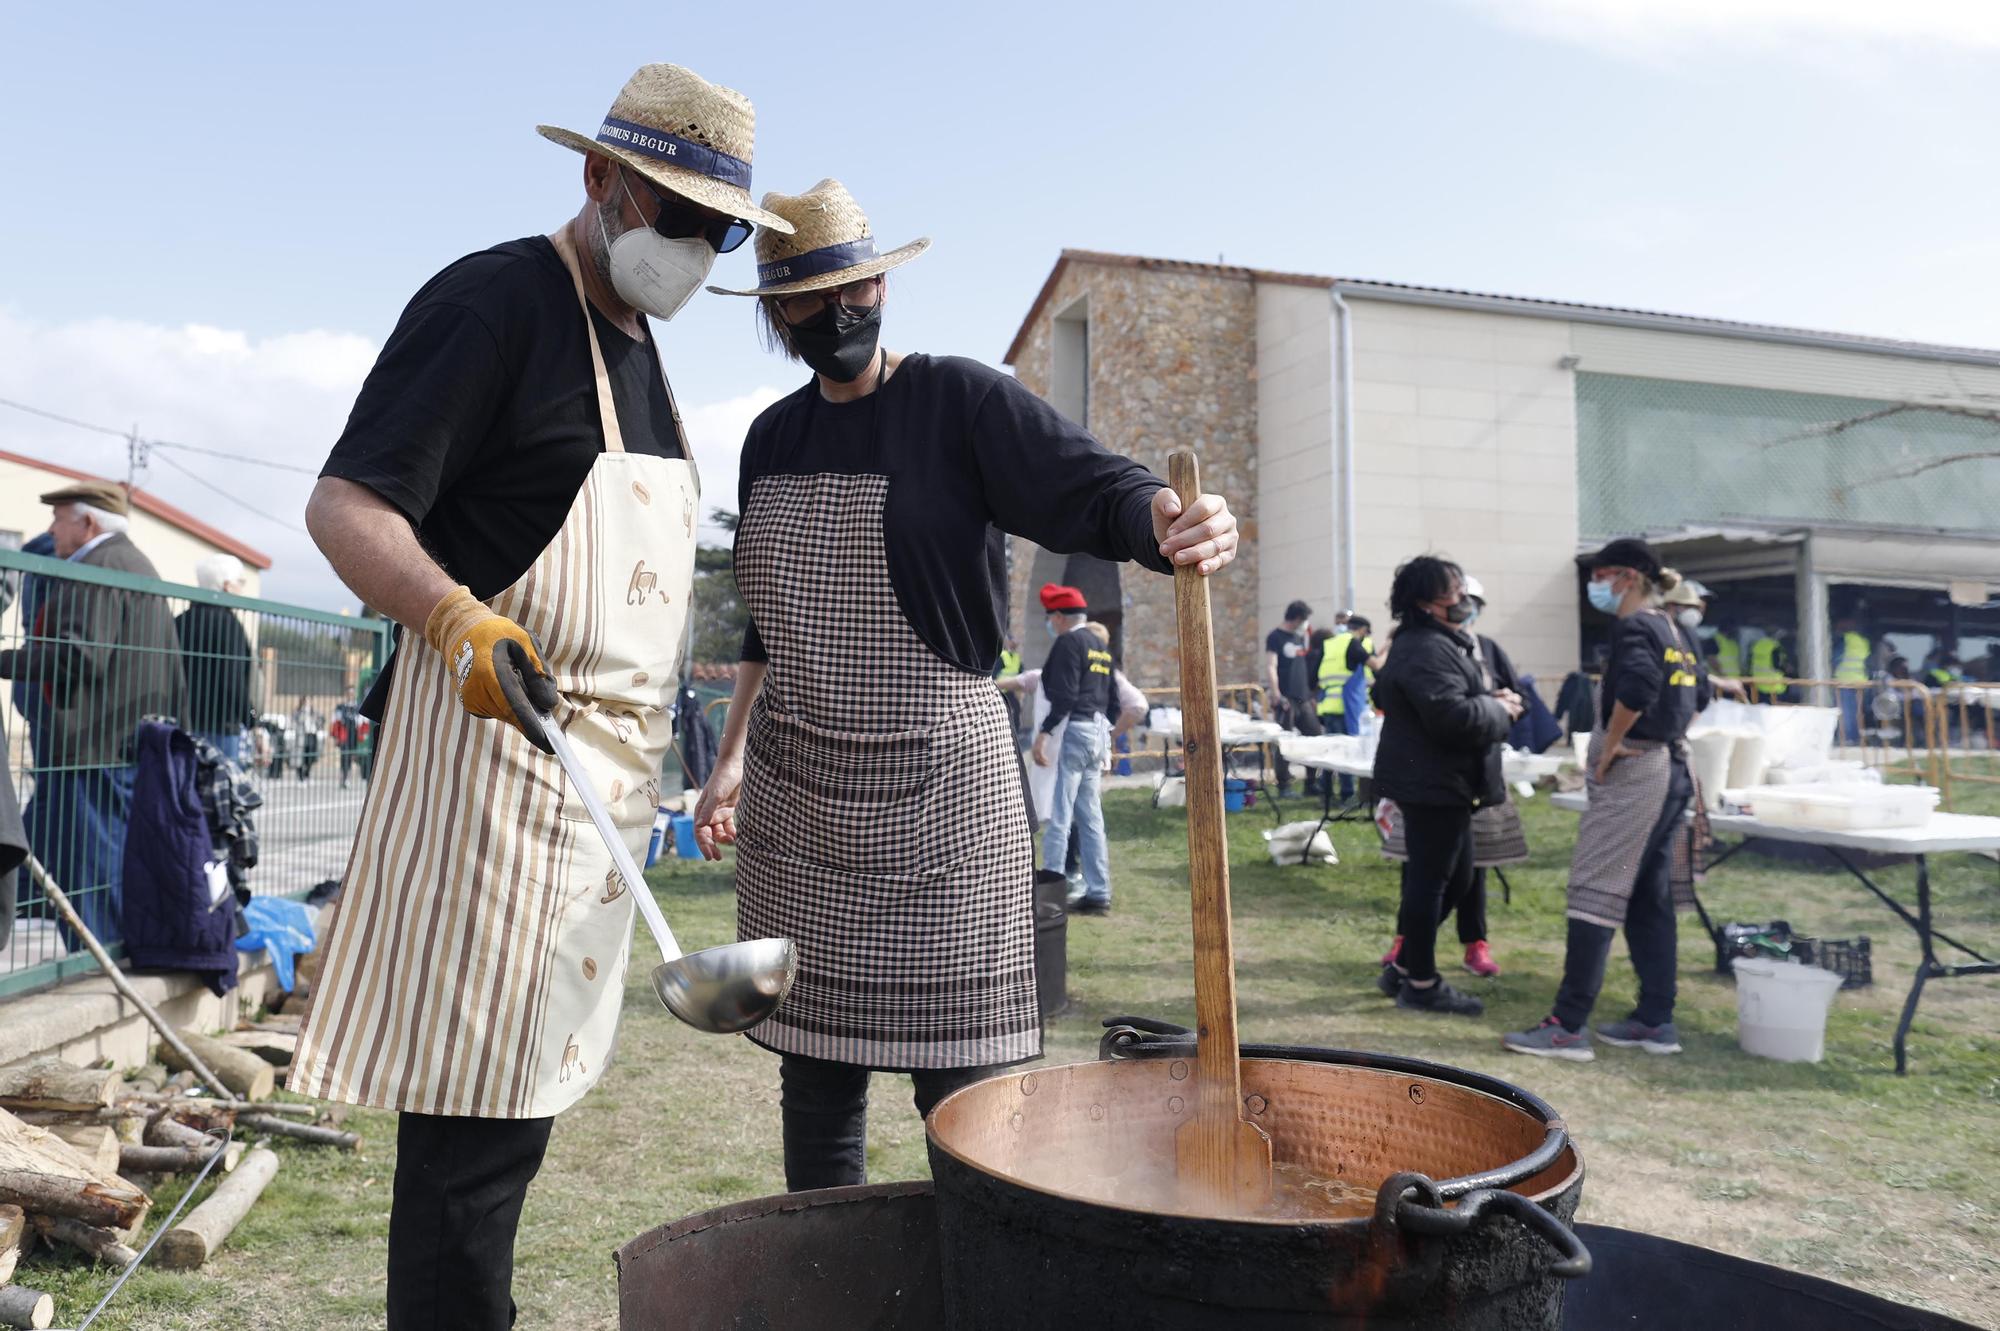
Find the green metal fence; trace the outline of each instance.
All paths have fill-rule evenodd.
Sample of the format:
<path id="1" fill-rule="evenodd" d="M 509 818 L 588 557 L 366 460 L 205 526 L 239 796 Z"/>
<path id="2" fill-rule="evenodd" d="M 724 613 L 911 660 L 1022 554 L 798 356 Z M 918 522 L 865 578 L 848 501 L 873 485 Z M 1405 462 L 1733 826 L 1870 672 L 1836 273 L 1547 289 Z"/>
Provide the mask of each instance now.
<path id="1" fill-rule="evenodd" d="M 133 743 L 142 716 L 166 716 L 222 748 L 250 774 L 263 802 L 254 812 L 260 856 L 246 878 L 253 894 L 296 895 L 342 873 L 368 778 L 372 750 L 355 705 L 389 653 L 389 623 L 190 587 L 21 552 L 0 550 L 0 712 L 6 772 L 23 812 L 30 848 L 115 957 L 119 957 L 125 825 L 135 773 Z M 96 965 L 28 876 L 20 874 L 9 941 L 0 951 L 0 997 L 51 984 Z"/>

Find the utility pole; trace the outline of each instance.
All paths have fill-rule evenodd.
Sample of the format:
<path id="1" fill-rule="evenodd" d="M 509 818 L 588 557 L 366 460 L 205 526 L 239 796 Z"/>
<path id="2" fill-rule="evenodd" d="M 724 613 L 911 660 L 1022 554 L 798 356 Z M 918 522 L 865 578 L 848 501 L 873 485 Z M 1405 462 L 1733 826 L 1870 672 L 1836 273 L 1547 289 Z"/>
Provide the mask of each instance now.
<path id="1" fill-rule="evenodd" d="M 125 484 L 128 496 L 137 488 L 140 477 L 146 468 L 149 445 L 140 437 L 137 424 L 134 423 L 127 437 L 128 447 L 128 471 Z"/>

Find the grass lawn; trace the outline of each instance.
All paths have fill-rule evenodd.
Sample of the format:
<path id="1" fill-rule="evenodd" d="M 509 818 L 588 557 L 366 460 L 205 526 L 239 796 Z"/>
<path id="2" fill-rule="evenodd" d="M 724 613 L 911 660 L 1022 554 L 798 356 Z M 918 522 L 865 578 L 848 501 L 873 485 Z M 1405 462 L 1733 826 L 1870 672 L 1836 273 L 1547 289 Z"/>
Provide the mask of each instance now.
<path id="1" fill-rule="evenodd" d="M 1916 954 L 1911 934 L 1845 874 L 1738 855 L 1702 889 L 1719 919 L 1788 919 L 1807 933 L 1874 939 L 1876 986 L 1837 998 L 1822 1065 L 1781 1065 L 1745 1056 L 1735 1046 L 1734 993 L 1700 934 L 1682 929 L 1681 1057 L 1602 1048 L 1594 1065 L 1556 1064 L 1504 1054 L 1497 1035 L 1544 1016 L 1560 973 L 1563 886 L 1575 820 L 1538 798 L 1526 807 L 1533 862 L 1514 869 L 1511 905 L 1494 896 L 1489 917 L 1502 979 L 1464 982 L 1489 1002 L 1482 1020 L 1400 1013 L 1374 991 L 1375 961 L 1391 933 L 1397 880 L 1368 824 L 1337 826 L 1340 868 L 1272 867 L 1257 833 L 1271 822 L 1260 810 L 1231 818 L 1242 1036 L 1246 1039 L 1399 1051 L 1493 1072 L 1529 1086 L 1565 1113 L 1589 1166 L 1581 1218 L 1650 1231 L 1833 1278 L 1988 1326 L 2000 1322 L 2000 1106 L 2000 980 L 1962 978 L 1930 987 L 1911 1038 L 1911 1076 L 1894 1077 L 1888 1044 Z M 642 981 L 653 950 L 639 943 L 618 1056 L 597 1091 L 561 1120 L 523 1221 L 515 1280 L 523 1327 L 615 1327 L 612 1248 L 649 1227 L 718 1204 L 782 1190 L 774 1059 L 742 1039 L 699 1036 L 666 1016 Z M 221 1255 L 199 1274 L 140 1273 L 95 1326 L 110 1328 L 379 1328 L 394 1136 L 392 1116 L 358 1112 L 350 1122 L 368 1141 L 359 1157 L 286 1149 L 278 1178 Z M 1051 1059 L 1094 1058 L 1099 1017 L 1128 1011 L 1191 1022 L 1192 983 L 1182 815 L 1153 811 L 1141 791 L 1109 795 L 1117 912 L 1070 922 L 1070 1009 L 1048 1027 Z M 733 926 L 730 868 L 671 862 L 651 874 L 664 908 L 689 947 L 728 940 Z M 1968 941 L 2000 946 L 2000 872 L 1992 862 L 1951 855 L 1934 863 L 1940 922 Z M 874 1181 L 924 1176 L 925 1146 L 904 1079 L 880 1075 L 868 1156 Z M 58 1325 L 74 1326 L 111 1277 L 36 1255 L 16 1278 L 57 1295 Z M 1599 1015 L 1623 1016 L 1634 990 L 1621 943 Z M 1881 880 L 1907 892 L 1910 870 L 1891 866 Z"/>

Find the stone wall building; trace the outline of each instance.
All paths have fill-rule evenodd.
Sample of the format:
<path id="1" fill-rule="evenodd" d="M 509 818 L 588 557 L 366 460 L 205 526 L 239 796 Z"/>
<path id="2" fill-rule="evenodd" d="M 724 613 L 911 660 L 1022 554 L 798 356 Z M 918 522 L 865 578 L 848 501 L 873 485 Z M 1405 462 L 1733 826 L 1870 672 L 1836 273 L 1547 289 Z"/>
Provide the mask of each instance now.
<path id="1" fill-rule="evenodd" d="M 1244 524 L 1240 557 L 1214 584 L 1219 679 L 1257 680 L 1262 637 L 1292 598 L 1310 601 L 1321 624 L 1344 606 L 1383 620 L 1394 567 L 1417 552 L 1449 553 L 1483 581 L 1491 604 L 1480 625 L 1540 680 L 1545 696 L 1601 642 L 1608 622 L 1582 606 L 1576 556 L 1613 535 L 1642 534 L 1715 592 L 1710 615 L 1751 641 L 1768 633 L 1790 638 L 1798 677 L 1830 678 L 1829 619 L 1856 611 L 1911 659 L 1951 643 L 1969 664 L 2000 642 L 2000 352 L 1514 297 L 1070 250 L 1063 251 L 1005 356 L 1021 380 L 1115 448 L 1164 473 L 1167 452 L 1189 446 L 1201 454 L 1206 488 L 1227 494 Z M 1035 586 L 1066 573 L 1121 621 L 1126 670 L 1143 687 L 1177 680 L 1171 582 L 1126 568 L 1116 583 L 1093 561 L 1064 560 L 1016 540 L 1011 567 L 1014 626 L 1034 659 Z"/>

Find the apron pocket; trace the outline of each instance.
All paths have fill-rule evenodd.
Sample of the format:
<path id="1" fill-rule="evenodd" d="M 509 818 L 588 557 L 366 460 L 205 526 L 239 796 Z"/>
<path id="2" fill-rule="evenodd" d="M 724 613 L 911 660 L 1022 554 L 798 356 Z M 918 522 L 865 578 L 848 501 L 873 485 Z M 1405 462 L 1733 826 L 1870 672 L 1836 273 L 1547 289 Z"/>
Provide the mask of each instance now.
<path id="1" fill-rule="evenodd" d="M 660 796 L 660 770 L 670 744 L 671 730 L 665 709 L 600 708 L 574 709 L 565 722 L 565 732 L 617 827 L 652 826 Z M 590 816 L 555 759 L 546 759 L 562 789 L 561 818 L 588 823 Z"/>
<path id="2" fill-rule="evenodd" d="M 918 875 L 930 869 L 924 824 L 926 797 L 936 766 L 932 732 L 922 729 L 887 732 L 857 732 L 821 727 L 758 702 L 746 750 L 746 787 L 739 813 L 746 836 L 795 858 L 859 874 Z"/>

